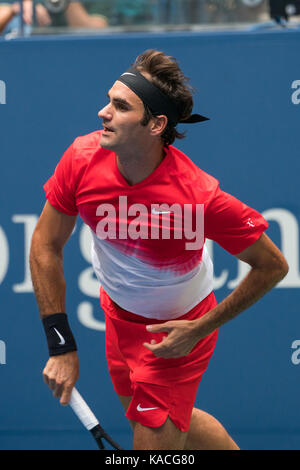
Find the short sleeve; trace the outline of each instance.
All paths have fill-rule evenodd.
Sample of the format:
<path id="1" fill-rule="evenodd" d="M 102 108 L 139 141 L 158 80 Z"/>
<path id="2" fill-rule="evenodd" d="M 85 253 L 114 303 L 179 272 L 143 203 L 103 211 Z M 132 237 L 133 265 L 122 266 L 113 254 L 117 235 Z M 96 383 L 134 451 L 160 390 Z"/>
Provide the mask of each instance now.
<path id="1" fill-rule="evenodd" d="M 75 174 L 73 166 L 73 143 L 66 151 L 56 167 L 54 173 L 46 183 L 45 182 L 44 188 L 46 195 L 46 197 L 50 204 L 58 210 L 68 215 L 74 216 L 78 214 L 78 210 L 76 206 L 75 187 Z"/>
<path id="2" fill-rule="evenodd" d="M 266 229 L 268 227 L 268 223 L 260 213 L 243 203 L 233 196 L 221 190 L 218 184 L 213 196 L 209 202 L 205 210 L 204 227 L 205 238 L 211 239 L 216 242 L 228 252 L 235 255 L 241 252 L 257 240 Z"/>

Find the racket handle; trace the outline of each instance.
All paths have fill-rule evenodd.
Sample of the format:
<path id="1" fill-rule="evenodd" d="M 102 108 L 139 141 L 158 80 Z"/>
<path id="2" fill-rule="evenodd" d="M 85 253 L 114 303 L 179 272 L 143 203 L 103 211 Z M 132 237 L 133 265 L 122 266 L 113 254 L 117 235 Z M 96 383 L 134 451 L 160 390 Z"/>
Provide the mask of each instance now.
<path id="1" fill-rule="evenodd" d="M 70 402 L 69 404 L 74 412 L 85 427 L 89 431 L 97 425 L 99 424 L 97 419 L 85 401 L 75 387 L 74 387 L 72 391 Z"/>

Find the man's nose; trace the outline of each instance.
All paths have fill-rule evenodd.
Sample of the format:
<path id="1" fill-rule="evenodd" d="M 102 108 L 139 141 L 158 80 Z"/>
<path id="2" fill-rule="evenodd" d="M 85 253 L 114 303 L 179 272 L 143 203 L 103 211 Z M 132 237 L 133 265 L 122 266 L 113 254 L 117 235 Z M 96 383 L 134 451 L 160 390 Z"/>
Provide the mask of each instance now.
<path id="1" fill-rule="evenodd" d="M 98 117 L 101 119 L 107 120 L 111 120 L 112 119 L 112 115 L 111 111 L 110 104 L 107 105 L 101 109 L 100 109 L 98 113 Z"/>

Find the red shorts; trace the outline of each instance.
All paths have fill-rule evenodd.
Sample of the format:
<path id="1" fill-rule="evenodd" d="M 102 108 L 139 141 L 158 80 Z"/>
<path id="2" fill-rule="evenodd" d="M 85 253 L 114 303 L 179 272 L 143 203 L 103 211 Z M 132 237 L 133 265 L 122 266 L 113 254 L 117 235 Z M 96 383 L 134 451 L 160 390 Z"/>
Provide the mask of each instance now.
<path id="1" fill-rule="evenodd" d="M 106 331 L 106 353 L 108 366 L 114 388 L 118 395 L 127 396 L 133 396 L 125 417 L 150 427 L 159 427 L 164 423 L 168 416 L 181 431 L 187 432 L 196 396 L 198 386 L 214 350 L 217 339 L 218 329 L 200 341 L 189 354 L 180 358 L 165 359 L 156 357 L 150 350 L 143 346 L 143 342 L 150 342 L 152 338 L 159 342 L 166 333 L 151 333 L 146 330 L 146 324 L 152 324 L 163 323 L 163 321 L 149 319 L 126 311 L 113 302 L 101 286 L 101 306 L 105 313 Z M 217 303 L 214 294 L 210 293 L 203 301 L 177 320 L 193 320 L 202 316 L 214 307 Z"/>

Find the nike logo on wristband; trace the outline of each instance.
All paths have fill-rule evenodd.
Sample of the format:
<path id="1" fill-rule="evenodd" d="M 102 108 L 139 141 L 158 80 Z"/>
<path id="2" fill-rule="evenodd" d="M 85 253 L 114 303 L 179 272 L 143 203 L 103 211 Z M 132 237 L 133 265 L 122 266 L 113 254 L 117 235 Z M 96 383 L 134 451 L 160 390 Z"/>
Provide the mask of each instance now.
<path id="1" fill-rule="evenodd" d="M 63 345 L 65 344 L 65 340 L 62 335 L 58 332 L 58 331 L 54 326 L 54 329 L 56 332 L 60 340 L 59 344 L 58 342 L 59 345 Z"/>
<path id="2" fill-rule="evenodd" d="M 146 411 L 158 409 L 158 407 L 146 408 L 142 408 L 140 404 L 138 404 L 137 409 L 137 411 L 142 412 L 142 411 Z"/>

